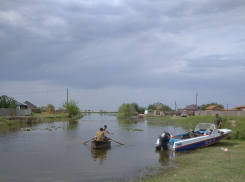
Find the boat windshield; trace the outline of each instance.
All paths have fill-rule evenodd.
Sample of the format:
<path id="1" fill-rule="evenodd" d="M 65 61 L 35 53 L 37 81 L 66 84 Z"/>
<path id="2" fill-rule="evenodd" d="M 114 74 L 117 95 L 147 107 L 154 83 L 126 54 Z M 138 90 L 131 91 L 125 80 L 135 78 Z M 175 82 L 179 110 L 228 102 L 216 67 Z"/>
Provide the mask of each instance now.
<path id="1" fill-rule="evenodd" d="M 199 124 L 198 124 L 195 130 L 196 131 L 204 131 L 208 130 L 213 131 L 215 129 L 215 125 L 214 124 L 206 123 L 201 123 Z"/>

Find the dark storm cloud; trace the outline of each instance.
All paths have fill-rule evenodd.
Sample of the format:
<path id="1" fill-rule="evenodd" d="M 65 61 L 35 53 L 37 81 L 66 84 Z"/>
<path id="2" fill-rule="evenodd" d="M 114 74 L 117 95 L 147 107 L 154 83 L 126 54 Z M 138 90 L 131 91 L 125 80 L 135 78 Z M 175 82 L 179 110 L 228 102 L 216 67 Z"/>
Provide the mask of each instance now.
<path id="1" fill-rule="evenodd" d="M 222 55 L 215 56 L 211 53 L 204 56 L 191 56 L 195 58 L 185 58 L 185 55 L 195 50 L 195 45 L 185 44 L 185 40 L 193 35 L 199 36 L 197 30 L 204 28 L 208 31 L 213 31 L 206 29 L 212 26 L 227 26 L 239 21 L 241 17 L 237 19 L 241 12 L 236 10 L 244 6 L 244 1 L 206 1 L 202 2 L 184 1 L 173 1 L 169 2 L 157 1 L 118 1 L 118 4 L 113 1 L 73 1 L 69 2 L 61 1 L 2 1 L 0 9 L 0 46 L 1 66 L 0 70 L 4 80 L 48 80 L 52 82 L 79 88 L 100 88 L 115 85 L 134 87 L 160 87 L 164 85 L 170 87 L 194 87 L 192 83 L 198 83 L 196 76 L 191 74 L 197 70 L 204 72 L 209 68 L 220 68 L 241 66 L 241 59 L 233 60 L 234 59 L 222 60 Z M 219 21 L 230 16 L 229 20 Z M 13 74 L 8 74 L 10 69 Z M 192 81 L 187 83 L 187 79 Z M 186 65 L 182 65 L 183 61 Z"/>

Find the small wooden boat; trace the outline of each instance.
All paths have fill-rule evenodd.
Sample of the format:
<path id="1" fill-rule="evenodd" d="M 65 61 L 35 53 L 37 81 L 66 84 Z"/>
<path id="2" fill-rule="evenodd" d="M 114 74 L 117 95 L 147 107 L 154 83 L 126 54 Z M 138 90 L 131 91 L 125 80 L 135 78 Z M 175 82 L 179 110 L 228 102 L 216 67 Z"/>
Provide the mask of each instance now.
<path id="1" fill-rule="evenodd" d="M 178 151 L 186 150 L 211 145 L 219 141 L 228 135 L 232 131 L 229 129 L 218 129 L 217 130 L 216 125 L 209 123 L 199 123 L 194 131 L 190 131 L 187 133 L 182 134 L 173 136 L 166 132 L 163 132 L 159 137 L 156 144 L 157 144 L 156 149 L 159 150 L 163 148 L 171 150 Z"/>
<path id="2" fill-rule="evenodd" d="M 92 141 L 91 142 L 91 146 L 96 149 L 104 148 L 108 148 L 111 147 L 111 141 L 110 140 L 108 141 L 98 141 L 94 140 Z"/>

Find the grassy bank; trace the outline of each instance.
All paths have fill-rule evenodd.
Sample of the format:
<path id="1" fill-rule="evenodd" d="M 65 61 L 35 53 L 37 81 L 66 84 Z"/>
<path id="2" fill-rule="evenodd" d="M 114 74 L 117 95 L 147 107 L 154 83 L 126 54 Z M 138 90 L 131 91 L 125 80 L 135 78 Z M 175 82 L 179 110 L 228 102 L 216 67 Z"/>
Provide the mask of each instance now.
<path id="1" fill-rule="evenodd" d="M 178 164 L 177 167 L 167 169 L 156 175 L 140 181 L 150 182 L 155 181 L 165 181 L 170 182 L 175 181 L 186 181 L 190 182 L 203 181 L 215 181 L 219 182 L 230 181 L 235 181 L 239 182 L 241 181 L 245 181 L 245 142 L 237 140 L 223 140 L 218 143 L 208 147 L 197 149 L 192 154 L 188 154 L 177 157 L 174 162 Z M 228 152 L 221 150 L 221 146 L 222 147 L 228 148 Z"/>
<path id="2" fill-rule="evenodd" d="M 194 130 L 197 124 L 202 122 L 207 123 L 213 123 L 213 121 L 215 117 L 213 116 L 193 116 L 183 117 L 171 116 L 168 116 L 164 117 L 147 117 L 147 121 L 154 123 L 154 124 L 169 125 L 181 126 L 187 129 L 192 129 Z M 222 128 L 228 128 L 232 130 L 231 134 L 226 137 L 226 139 L 234 139 L 245 140 L 245 117 L 243 116 L 221 116 L 222 120 L 223 120 L 222 124 Z"/>
<path id="3" fill-rule="evenodd" d="M 61 114 L 50 115 L 44 114 L 37 114 L 35 113 L 30 116 L 26 117 L 0 117 L 0 126 L 1 128 L 12 127 L 21 127 L 25 126 L 29 123 L 40 123 L 58 121 L 70 121 L 79 119 L 83 117 L 83 115 L 79 115 L 75 116 L 72 118 L 68 118 L 68 114 L 64 113 L 66 114 L 61 113 Z"/>

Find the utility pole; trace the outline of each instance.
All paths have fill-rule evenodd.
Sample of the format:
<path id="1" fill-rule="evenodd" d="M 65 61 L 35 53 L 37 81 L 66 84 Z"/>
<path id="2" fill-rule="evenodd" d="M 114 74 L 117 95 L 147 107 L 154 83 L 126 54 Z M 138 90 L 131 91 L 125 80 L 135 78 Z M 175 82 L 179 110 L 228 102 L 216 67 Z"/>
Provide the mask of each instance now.
<path id="1" fill-rule="evenodd" d="M 175 102 L 175 112 L 176 110 L 176 100 Z"/>
<path id="2" fill-rule="evenodd" d="M 197 105 L 197 99 L 198 93 L 196 93 L 196 107 Z"/>
<path id="3" fill-rule="evenodd" d="M 68 87 L 67 89 L 67 105 L 68 103 Z"/>
<path id="4" fill-rule="evenodd" d="M 47 108 L 48 106 L 48 89 L 47 91 Z"/>
<path id="5" fill-rule="evenodd" d="M 228 108 L 228 102 L 227 104 L 227 110 Z"/>

